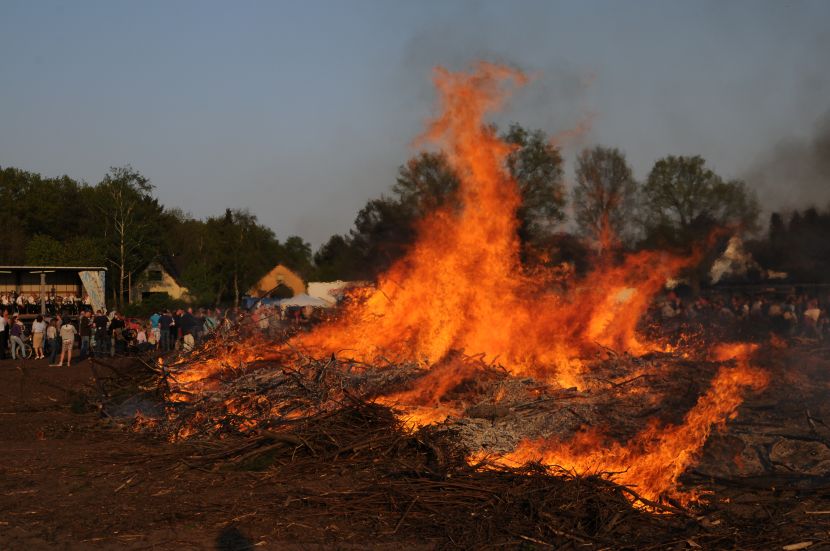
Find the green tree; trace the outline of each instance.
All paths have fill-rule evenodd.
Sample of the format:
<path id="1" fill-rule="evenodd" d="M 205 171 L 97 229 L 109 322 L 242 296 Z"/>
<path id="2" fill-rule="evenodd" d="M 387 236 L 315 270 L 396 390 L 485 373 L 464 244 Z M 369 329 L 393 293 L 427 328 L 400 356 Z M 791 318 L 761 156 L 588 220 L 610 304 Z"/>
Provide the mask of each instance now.
<path id="1" fill-rule="evenodd" d="M 25 262 L 30 265 L 53 266 L 103 266 L 106 262 L 100 244 L 93 239 L 85 236 L 73 237 L 63 243 L 47 235 L 38 234 L 28 240 L 25 249 Z"/>
<path id="2" fill-rule="evenodd" d="M 353 248 L 352 242 L 347 236 L 335 234 L 326 243 L 322 244 L 314 256 L 315 271 L 316 278 L 322 281 L 353 280 L 363 277 L 360 272 L 360 260 L 358 254 Z"/>
<path id="3" fill-rule="evenodd" d="M 517 213 L 520 223 L 519 235 L 523 242 L 540 242 L 551 236 L 565 217 L 566 194 L 564 189 L 562 159 L 559 149 L 551 144 L 546 134 L 540 130 L 529 131 L 514 122 L 502 136 L 503 140 L 518 147 L 507 157 L 507 167 L 518 184 L 521 195 L 521 204 Z"/>
<path id="4" fill-rule="evenodd" d="M 38 234 L 29 239 L 25 248 L 25 261 L 27 265 L 53 266 L 62 265 L 64 258 L 64 252 L 62 244 L 54 238 L 46 235 Z"/>
<path id="5" fill-rule="evenodd" d="M 105 222 L 103 235 L 106 245 L 106 259 L 116 270 L 118 275 L 115 290 L 116 303 L 120 306 L 124 305 L 129 280 L 133 272 L 137 270 L 158 252 L 158 246 L 160 242 L 159 225 L 163 209 L 152 195 L 154 187 L 149 180 L 128 165 L 123 167 L 112 167 L 109 172 L 96 187 L 96 206 L 99 214 Z"/>
<path id="6" fill-rule="evenodd" d="M 213 253 L 211 257 L 214 264 L 214 270 L 220 275 L 218 297 L 228 292 L 233 298 L 233 303 L 238 306 L 241 295 L 277 263 L 280 251 L 279 244 L 272 230 L 259 224 L 256 217 L 246 210 L 234 209 L 227 209 L 223 217 L 208 219 L 208 235 Z"/>
<path id="7" fill-rule="evenodd" d="M 370 200 L 357 215 L 354 226 L 350 233 L 350 247 L 357 257 L 357 268 L 356 275 L 361 279 L 373 279 L 377 274 L 386 270 L 407 251 L 415 238 L 415 218 L 409 206 L 393 199 L 382 197 Z"/>
<path id="8" fill-rule="evenodd" d="M 44 179 L 38 174 L 12 168 L 0 169 L 0 231 L 4 237 L 0 241 L 0 262 L 18 264 L 25 262 L 26 248 L 30 239 L 37 235 L 48 236 L 60 241 L 64 240 L 68 229 L 75 235 L 84 235 L 83 222 L 90 219 L 90 203 L 84 199 L 87 187 L 66 176 L 52 179 Z"/>
<path id="9" fill-rule="evenodd" d="M 412 217 L 420 217 L 442 206 L 448 201 L 453 199 L 459 185 L 459 180 L 450 166 L 446 155 L 442 152 L 421 152 L 399 168 L 397 178 L 392 190 L 398 202 L 408 211 L 408 215 Z"/>
<path id="10" fill-rule="evenodd" d="M 755 229 L 759 212 L 757 200 L 753 192 L 742 182 L 736 180 L 725 181 L 705 166 L 705 161 L 700 157 L 667 156 L 655 163 L 642 190 L 643 224 L 648 242 L 655 245 L 686 246 L 695 241 L 703 238 L 715 227 L 739 227 L 749 230 Z"/>
<path id="11" fill-rule="evenodd" d="M 311 245 L 298 236 L 289 236 L 284 243 L 280 245 L 278 254 L 280 262 L 295 271 L 306 280 L 312 275 L 314 270 Z"/>
<path id="12" fill-rule="evenodd" d="M 602 254 L 625 242 L 630 235 L 636 200 L 637 185 L 632 176 L 632 171 L 625 158 L 624 154 L 617 149 L 596 146 L 582 151 L 577 158 L 576 174 L 576 182 L 573 192 L 573 206 L 576 223 L 580 233 L 594 243 Z"/>

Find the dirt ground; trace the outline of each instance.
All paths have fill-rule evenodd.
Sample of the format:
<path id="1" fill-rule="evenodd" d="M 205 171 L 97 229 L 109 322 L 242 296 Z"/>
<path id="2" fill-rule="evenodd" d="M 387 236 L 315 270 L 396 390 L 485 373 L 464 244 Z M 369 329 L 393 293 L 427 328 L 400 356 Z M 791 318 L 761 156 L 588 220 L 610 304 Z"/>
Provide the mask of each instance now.
<path id="1" fill-rule="evenodd" d="M 276 538 L 266 503 L 284 503 L 287 494 L 254 472 L 205 472 L 180 465 L 181 446 L 157 441 L 110 426 L 98 413 L 82 412 L 80 393 L 94 380 L 89 362 L 78 362 L 70 368 L 49 368 L 46 361 L 7 361 L 0 362 L 0 549 L 250 549 L 308 549 L 323 548 L 313 545 L 298 545 Z"/>
<path id="2" fill-rule="evenodd" d="M 313 527 L 278 521 L 297 494 L 312 491 L 325 493 L 327 483 L 340 488 L 349 485 L 349 470 L 344 470 L 337 481 L 323 481 L 312 471 L 289 483 L 282 483 L 271 474 L 250 470 L 206 470 L 183 462 L 191 444 L 174 444 L 133 433 L 90 408 L 84 397 L 95 384 L 92 362 L 78 362 L 70 368 L 47 367 L 47 361 L 0 361 L 0 549 L 215 549 L 219 550 L 268 549 L 428 549 L 453 546 L 445 542 L 425 541 L 401 529 L 401 533 L 369 534 L 362 540 L 340 538 L 345 521 L 323 517 Z M 735 483 L 728 480 L 728 468 L 716 474 L 709 464 L 691 475 L 698 483 L 711 485 L 720 496 L 704 522 L 729 522 L 736 519 L 779 526 L 783 544 L 813 541 L 809 549 L 827 549 L 830 538 L 830 475 L 821 464 L 808 488 L 787 487 L 785 475 L 773 479 L 758 476 Z M 793 374 L 780 373 L 768 392 L 747 404 L 747 408 L 770 411 L 770 393 L 782 395 L 794 406 L 792 416 L 799 416 L 808 401 L 812 412 L 800 423 L 814 426 L 814 444 L 826 452 L 825 435 L 830 433 L 820 416 L 830 415 L 830 403 L 822 398 L 830 391 L 830 357 L 827 351 L 781 351 L 777 362 L 805 368 Z M 718 436 L 708 448 L 707 456 L 723 444 L 727 436 Z M 119 360 L 118 370 L 130 369 L 131 360 Z M 811 395 L 793 394 L 795 388 L 808 388 Z M 546 548 L 530 542 L 522 548 Z M 672 548 L 697 548 L 692 544 Z"/>

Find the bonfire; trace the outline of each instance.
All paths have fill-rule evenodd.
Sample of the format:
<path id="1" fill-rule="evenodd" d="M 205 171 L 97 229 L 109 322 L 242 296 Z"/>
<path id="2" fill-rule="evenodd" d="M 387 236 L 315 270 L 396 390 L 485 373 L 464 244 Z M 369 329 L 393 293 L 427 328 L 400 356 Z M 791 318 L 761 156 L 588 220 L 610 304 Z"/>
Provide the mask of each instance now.
<path id="1" fill-rule="evenodd" d="M 696 541 L 680 534 L 709 496 L 691 479 L 707 475 L 697 470 L 709 438 L 734 420 L 744 399 L 765 389 L 771 377 L 756 358 L 759 345 L 739 342 L 668 344 L 637 330 L 647 308 L 669 279 L 700 261 L 700 254 L 680 256 L 661 251 L 640 251 L 615 264 L 604 263 L 566 292 L 551 287 L 552 274 L 526 272 L 520 261 L 516 211 L 520 200 L 518 187 L 504 167 L 512 146 L 500 140 L 486 121 L 528 77 L 512 68 L 482 63 L 470 72 L 435 71 L 439 111 L 419 141 L 444 150 L 461 183 L 456 202 L 424 217 L 411 250 L 380 277 L 375 287 L 356 290 L 334 320 L 276 342 L 226 335 L 157 367 L 166 403 L 163 417 L 136 419 L 135 427 L 161 432 L 174 440 L 229 441 L 220 451 L 210 447 L 190 459 L 196 464 L 278 462 L 286 473 L 299 466 L 345 464 L 357 470 L 384 464 L 384 473 L 416 472 L 419 483 L 389 482 L 401 498 L 386 508 L 377 485 L 307 499 L 331 508 L 335 497 L 343 515 L 381 509 L 392 516 L 395 532 L 405 522 L 442 523 L 431 510 L 442 498 L 486 519 L 499 514 L 496 504 L 527 503 L 528 517 L 516 537 L 531 544 L 593 544 L 641 546 L 651 533 L 657 542 Z M 739 449 L 722 473 L 741 469 Z M 723 533 L 713 532 L 699 541 L 724 541 Z M 464 544 L 479 545 L 489 536 L 479 533 Z M 478 499 L 493 505 L 480 510 L 472 506 Z M 640 529 L 623 530 L 625 522 L 639 523 Z"/>

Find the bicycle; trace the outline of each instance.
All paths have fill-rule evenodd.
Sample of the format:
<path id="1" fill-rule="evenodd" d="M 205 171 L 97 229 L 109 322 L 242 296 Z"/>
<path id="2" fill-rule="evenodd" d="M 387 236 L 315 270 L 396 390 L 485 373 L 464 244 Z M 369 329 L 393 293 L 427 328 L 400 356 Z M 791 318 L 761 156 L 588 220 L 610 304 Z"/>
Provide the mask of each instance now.
<path id="1" fill-rule="evenodd" d="M 31 336 L 28 336 L 22 339 L 22 350 L 17 356 L 25 359 L 29 359 L 32 357 L 34 349 L 31 343 Z M 16 345 L 10 342 L 9 345 L 11 347 Z"/>

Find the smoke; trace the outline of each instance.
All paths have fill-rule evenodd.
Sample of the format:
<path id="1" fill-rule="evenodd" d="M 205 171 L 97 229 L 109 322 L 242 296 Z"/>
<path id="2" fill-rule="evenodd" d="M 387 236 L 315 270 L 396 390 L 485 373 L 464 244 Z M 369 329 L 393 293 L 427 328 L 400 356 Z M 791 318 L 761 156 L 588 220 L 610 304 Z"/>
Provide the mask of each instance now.
<path id="1" fill-rule="evenodd" d="M 812 205 L 820 207 L 830 205 L 830 109 L 818 119 L 811 136 L 805 139 L 789 138 L 778 143 L 765 153 L 749 171 L 746 177 L 747 182 L 755 187 L 765 206 L 772 209 L 782 209 L 801 208 Z"/>
<path id="2" fill-rule="evenodd" d="M 433 18 L 409 37 L 402 52 L 401 71 L 398 75 L 399 86 L 409 98 L 409 104 L 420 106 L 419 120 L 423 120 L 434 105 L 434 91 L 431 80 L 433 68 L 438 64 L 450 70 L 468 70 L 476 61 L 483 60 L 519 69 L 530 77 L 531 83 L 514 94 L 502 113 L 494 116 L 492 120 L 501 128 L 507 128 L 511 122 L 518 122 L 529 129 L 542 129 L 552 135 L 581 128 L 580 140 L 575 140 L 577 134 L 567 136 L 568 146 L 575 147 L 582 144 L 590 130 L 591 109 L 586 102 L 586 93 L 596 77 L 591 66 L 576 60 L 569 53 L 541 47 L 551 41 L 550 22 L 556 20 L 558 7 L 542 3 L 524 3 L 521 10 L 502 12 L 477 3 L 461 3 L 444 12 L 441 17 Z"/>

